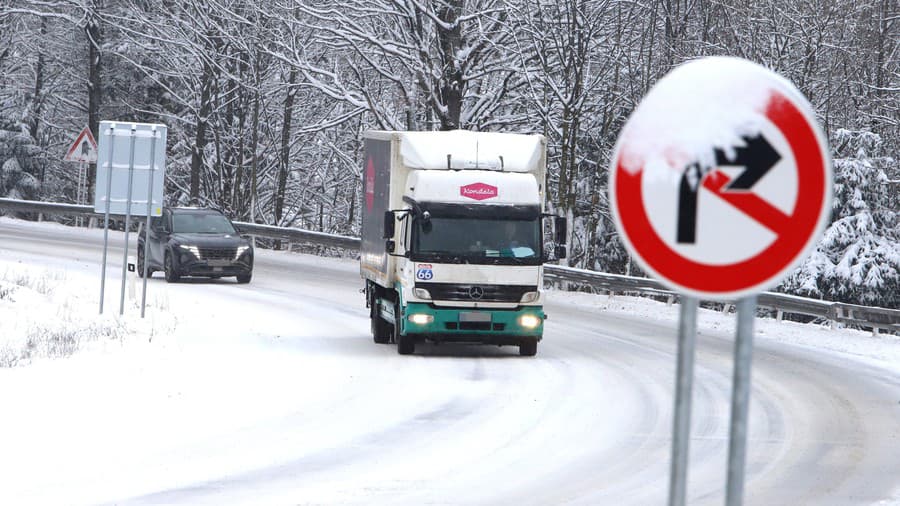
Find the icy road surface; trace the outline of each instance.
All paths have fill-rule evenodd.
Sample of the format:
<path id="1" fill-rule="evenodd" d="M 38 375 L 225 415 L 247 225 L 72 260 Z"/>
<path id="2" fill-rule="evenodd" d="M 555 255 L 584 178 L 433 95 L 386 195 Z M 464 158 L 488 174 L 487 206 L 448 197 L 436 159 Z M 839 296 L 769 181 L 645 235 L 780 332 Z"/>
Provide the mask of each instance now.
<path id="1" fill-rule="evenodd" d="M 514 347 L 420 346 L 415 356 L 400 357 L 393 346 L 373 344 L 355 262 L 258 250 L 253 283 L 241 286 L 227 280 L 166 284 L 158 272 L 149 284 L 148 333 L 93 345 L 71 357 L 0 370 L 0 504 L 346 504 L 665 505 L 669 465 L 677 307 L 633 298 L 551 293 L 547 308 L 550 318 L 536 358 L 521 358 Z M 757 319 L 745 505 L 900 505 L 900 391 L 899 340 Z M 722 505 L 728 436 L 733 318 L 704 310 L 700 318 L 688 492 L 691 505 Z M 64 306 L 96 313 L 102 232 L 0 219 L 0 271 L 39 269 L 62 273 L 63 283 L 80 295 Z M 113 232 L 105 319 L 118 313 L 122 235 Z M 130 322 L 139 313 L 129 301 Z"/>

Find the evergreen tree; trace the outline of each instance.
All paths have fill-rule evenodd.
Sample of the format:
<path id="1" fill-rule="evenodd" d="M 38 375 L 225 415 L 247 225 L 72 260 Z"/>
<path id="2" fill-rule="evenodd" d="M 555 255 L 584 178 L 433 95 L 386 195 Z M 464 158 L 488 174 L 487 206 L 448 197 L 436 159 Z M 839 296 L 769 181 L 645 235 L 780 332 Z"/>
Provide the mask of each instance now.
<path id="1" fill-rule="evenodd" d="M 42 151 L 31 136 L 24 129 L 17 130 L 17 125 L 10 121 L 0 121 L 0 197 L 31 200 L 37 200 L 40 192 L 39 178 L 40 174 L 40 158 Z"/>
<path id="2" fill-rule="evenodd" d="M 887 173 L 896 172 L 897 160 L 880 154 L 884 146 L 881 136 L 870 132 L 839 129 L 833 137 L 835 179 L 832 222 L 811 255 L 783 284 L 785 291 L 851 303 L 892 308 L 900 307 L 900 216 L 900 200 L 896 187 L 897 182 L 889 180 Z"/>

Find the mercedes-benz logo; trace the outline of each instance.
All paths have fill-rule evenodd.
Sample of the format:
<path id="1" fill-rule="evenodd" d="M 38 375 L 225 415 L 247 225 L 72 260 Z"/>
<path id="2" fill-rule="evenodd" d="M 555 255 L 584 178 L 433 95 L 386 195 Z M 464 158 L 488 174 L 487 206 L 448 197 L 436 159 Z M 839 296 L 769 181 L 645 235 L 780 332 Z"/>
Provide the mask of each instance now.
<path id="1" fill-rule="evenodd" d="M 473 286 L 469 288 L 468 293 L 471 299 L 476 300 L 481 299 L 484 295 L 484 289 L 479 286 Z"/>

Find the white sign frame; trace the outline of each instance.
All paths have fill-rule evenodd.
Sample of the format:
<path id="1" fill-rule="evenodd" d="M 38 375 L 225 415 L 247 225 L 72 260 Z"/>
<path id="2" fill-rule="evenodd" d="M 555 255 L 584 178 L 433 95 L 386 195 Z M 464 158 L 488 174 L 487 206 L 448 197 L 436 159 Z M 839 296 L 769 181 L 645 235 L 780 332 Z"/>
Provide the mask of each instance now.
<path id="1" fill-rule="evenodd" d="M 99 213 L 107 212 L 107 197 L 109 201 L 109 214 L 147 216 L 148 190 L 152 198 L 150 204 L 150 216 L 161 216 L 164 194 L 167 126 L 160 124 L 102 121 L 99 130 L 99 144 L 95 186 L 94 210 Z M 109 183 L 109 197 L 105 191 Z M 151 147 L 156 151 L 151 157 Z M 129 181 L 131 181 L 131 188 L 129 193 Z"/>

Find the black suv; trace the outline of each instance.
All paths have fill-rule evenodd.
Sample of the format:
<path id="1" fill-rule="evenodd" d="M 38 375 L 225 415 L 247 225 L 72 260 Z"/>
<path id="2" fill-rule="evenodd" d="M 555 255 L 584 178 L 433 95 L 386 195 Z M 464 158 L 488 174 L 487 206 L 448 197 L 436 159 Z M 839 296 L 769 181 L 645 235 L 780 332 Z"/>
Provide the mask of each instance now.
<path id="1" fill-rule="evenodd" d="M 253 259 L 253 247 L 249 240 L 241 237 L 229 219 L 217 210 L 193 208 L 164 208 L 161 217 L 152 217 L 149 233 L 142 230 L 138 237 L 137 266 L 138 276 L 144 276 L 144 244 L 149 236 L 148 277 L 156 270 L 164 270 L 166 282 L 177 282 L 183 276 L 198 276 L 215 278 L 235 276 L 238 283 L 249 283 L 252 277 Z"/>

